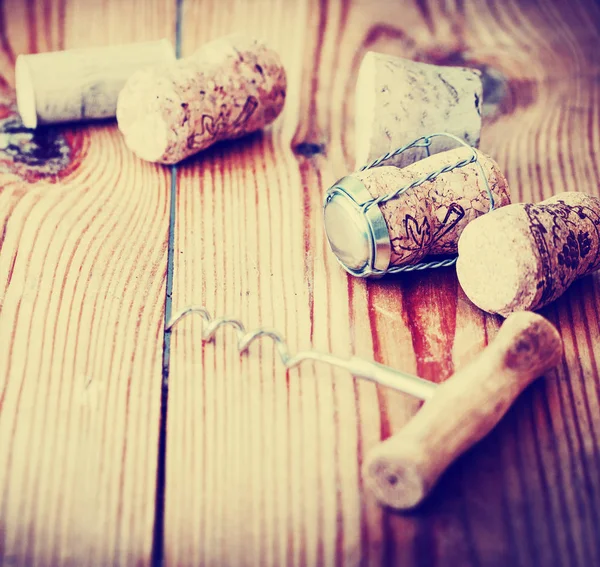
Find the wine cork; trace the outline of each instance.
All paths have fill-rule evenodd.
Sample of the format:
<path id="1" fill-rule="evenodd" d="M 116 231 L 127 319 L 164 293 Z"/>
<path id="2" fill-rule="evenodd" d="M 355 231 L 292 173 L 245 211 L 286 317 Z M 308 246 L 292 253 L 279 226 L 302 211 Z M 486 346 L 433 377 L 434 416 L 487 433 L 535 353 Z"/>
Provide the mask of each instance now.
<path id="1" fill-rule="evenodd" d="M 371 168 L 344 178 L 329 190 L 325 205 L 325 228 L 332 249 L 344 267 L 355 276 L 372 275 L 371 268 L 386 271 L 393 267 L 419 263 L 427 256 L 451 255 L 457 252 L 458 239 L 467 224 L 490 210 L 488 185 L 496 207 L 502 207 L 510 203 L 508 184 L 497 164 L 488 156 L 472 148 L 462 147 L 432 156 L 403 168 L 385 166 Z M 363 207 L 365 202 L 393 193 L 400 188 L 408 186 L 442 169 L 449 170 L 406 190 L 399 195 L 379 204 L 372 204 L 365 215 Z M 474 151 L 479 160 L 460 167 L 453 166 L 472 157 Z M 376 242 L 369 241 L 373 234 Z M 376 249 L 375 257 L 370 253 Z"/>
<path id="2" fill-rule="evenodd" d="M 16 62 L 15 76 L 18 111 L 26 128 L 36 128 L 38 124 L 47 124 L 115 117 L 118 94 L 126 81 L 135 71 L 152 64 L 175 61 L 174 51 L 169 41 L 164 40 L 125 45 L 69 50 L 65 51 L 25 55 L 19 55 Z"/>
<path id="3" fill-rule="evenodd" d="M 482 99 L 482 84 L 479 70 L 469 68 L 437 66 L 408 60 L 374 52 L 367 52 L 361 64 L 356 85 L 355 135 L 356 169 L 387 153 L 408 144 L 418 138 L 437 132 L 447 132 L 461 138 L 471 146 L 477 147 L 480 139 Z M 389 164 L 403 167 L 426 156 L 425 149 L 409 149 L 393 159 Z M 454 148 L 454 143 L 446 138 L 435 138 L 430 147 L 430 155 Z"/>
<path id="4" fill-rule="evenodd" d="M 153 162 L 173 164 L 221 140 L 236 138 L 260 129 L 274 121 L 283 108 L 286 92 L 286 76 L 279 56 L 262 42 L 241 36 L 230 36 L 207 44 L 190 57 L 178 61 L 173 64 L 146 69 L 135 74 L 128 80 L 118 99 L 117 118 L 119 127 L 129 148 L 141 158 Z"/>
<path id="5" fill-rule="evenodd" d="M 471 301 L 485 311 L 506 316 L 514 311 L 539 309 L 558 298 L 576 279 L 592 272 L 600 267 L 600 199 L 580 192 L 565 192 L 537 204 L 514 204 L 478 219 L 466 228 L 459 241 L 457 273 L 460 284 Z"/>

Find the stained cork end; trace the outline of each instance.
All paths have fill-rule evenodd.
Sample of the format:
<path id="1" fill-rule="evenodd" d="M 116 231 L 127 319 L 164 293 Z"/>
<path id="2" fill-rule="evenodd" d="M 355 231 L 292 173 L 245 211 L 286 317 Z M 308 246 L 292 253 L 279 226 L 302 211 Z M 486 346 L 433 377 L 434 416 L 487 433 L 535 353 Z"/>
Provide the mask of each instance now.
<path id="1" fill-rule="evenodd" d="M 554 196 L 538 204 L 527 203 L 510 205 L 482 216 L 467 227 L 459 240 L 457 271 L 459 281 L 467 296 L 481 309 L 505 316 L 514 311 L 539 309 L 558 298 L 575 280 L 600 268 L 600 241 L 597 228 L 600 215 L 600 199 L 580 192 L 566 192 Z"/>
<path id="2" fill-rule="evenodd" d="M 515 311 L 531 309 L 536 304 L 537 288 L 534 282 L 538 281 L 540 268 L 539 260 L 530 246 L 523 246 L 524 238 L 522 230 L 526 228 L 526 223 L 520 223 L 522 213 L 519 205 L 508 205 L 502 214 L 497 215 L 493 212 L 479 217 L 466 226 L 459 240 L 458 247 L 457 274 L 461 287 L 469 299 L 480 308 L 487 312 L 499 314 L 505 317 Z"/>

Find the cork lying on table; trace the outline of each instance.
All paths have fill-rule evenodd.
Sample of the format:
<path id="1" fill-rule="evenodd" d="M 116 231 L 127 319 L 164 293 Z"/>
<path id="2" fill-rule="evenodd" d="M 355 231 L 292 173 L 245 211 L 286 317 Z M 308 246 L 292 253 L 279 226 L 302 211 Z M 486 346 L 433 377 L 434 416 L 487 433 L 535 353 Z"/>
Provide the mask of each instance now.
<path id="1" fill-rule="evenodd" d="M 362 61 L 357 81 L 355 119 L 356 169 L 386 153 L 408 144 L 419 137 L 438 132 L 448 132 L 466 141 L 470 146 L 478 147 L 481 125 L 482 85 L 480 72 L 476 69 L 430 65 L 369 51 Z M 423 148 L 409 150 L 393 158 L 390 164 L 401 167 L 426 157 Z M 430 146 L 430 155 L 454 148 L 454 143 L 446 138 L 436 138 Z"/>
<path id="2" fill-rule="evenodd" d="M 274 121 L 283 108 L 286 92 L 286 76 L 278 54 L 261 42 L 241 36 L 231 36 L 208 43 L 191 56 L 171 64 L 146 69 L 135 74 L 129 79 L 119 97 L 117 108 L 117 121 L 129 148 L 140 157 L 148 161 L 173 164 L 221 140 L 236 138 L 257 130 Z"/>
<path id="3" fill-rule="evenodd" d="M 19 55 L 16 62 L 15 77 L 18 111 L 26 128 L 35 128 L 40 124 L 47 124 L 95 119 L 110 118 L 115 116 L 118 95 L 128 78 L 136 71 L 149 65 L 175 61 L 175 54 L 170 41 L 164 40 L 114 46 L 97 47 L 36 54 Z"/>
<path id="4" fill-rule="evenodd" d="M 592 272 L 600 267 L 600 199 L 580 192 L 565 192 L 537 204 L 514 204 L 478 219 L 466 228 L 459 241 L 457 272 L 459 281 L 468 298 L 483 310 L 505 316 L 515 311 L 541 308 L 559 297 L 576 279 Z"/>
<path id="5" fill-rule="evenodd" d="M 410 189 L 393 199 L 379 205 L 388 229 L 391 245 L 390 265 L 395 266 L 418 263 L 427 256 L 456 254 L 459 236 L 469 222 L 490 210 L 490 202 L 485 179 L 482 173 L 482 167 L 494 198 L 494 207 L 503 207 L 511 202 L 507 181 L 494 160 L 476 150 L 478 161 L 442 174 L 432 180 Z M 352 174 L 361 181 L 372 196 L 376 198 L 390 193 L 446 166 L 454 164 L 470 156 L 473 150 L 463 147 L 434 155 L 403 168 L 388 166 L 376 167 Z"/>

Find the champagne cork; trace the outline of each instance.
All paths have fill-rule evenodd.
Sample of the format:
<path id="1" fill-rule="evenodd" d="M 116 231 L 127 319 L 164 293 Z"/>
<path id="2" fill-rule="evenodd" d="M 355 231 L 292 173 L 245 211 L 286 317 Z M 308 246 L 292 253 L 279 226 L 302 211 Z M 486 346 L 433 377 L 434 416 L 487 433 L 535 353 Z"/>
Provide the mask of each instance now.
<path id="1" fill-rule="evenodd" d="M 494 207 L 502 207 L 510 203 L 509 189 L 505 178 L 494 160 L 473 148 L 463 147 L 437 154 L 403 168 L 389 166 L 373 167 L 344 178 L 328 190 L 325 203 L 325 227 L 331 247 L 344 269 L 357 276 L 379 275 L 393 267 L 417 264 L 428 256 L 444 256 L 457 253 L 458 237 L 470 221 L 489 212 L 491 205 L 487 185 L 493 195 Z M 379 204 L 372 204 L 365 213 L 364 204 L 376 198 L 390 194 L 429 176 L 435 177 L 408 189 L 396 197 Z M 478 160 L 461 167 L 451 167 L 471 157 L 474 151 Z M 436 176 L 430 176 L 443 168 L 451 169 Z"/>
<path id="2" fill-rule="evenodd" d="M 125 45 L 80 49 L 57 52 L 23 55 L 19 55 L 16 62 L 15 76 L 18 109 L 25 127 L 36 128 L 38 124 L 48 124 L 95 119 L 110 118 L 115 116 L 118 95 L 126 81 L 135 71 L 152 64 L 175 61 L 174 51 L 169 41 L 164 40 Z"/>
<path id="3" fill-rule="evenodd" d="M 600 267 L 600 199 L 580 192 L 565 192 L 537 204 L 514 204 L 478 219 L 465 229 L 459 241 L 457 268 L 458 279 L 466 294 L 473 303 L 485 311 L 506 316 L 514 311 L 539 309 L 558 298 L 576 279 L 592 272 Z"/>
<path id="4" fill-rule="evenodd" d="M 368 51 L 361 64 L 356 85 L 355 137 L 356 169 L 386 153 L 408 144 L 413 140 L 433 132 L 447 132 L 461 138 L 469 145 L 477 147 L 480 139 L 482 99 L 482 84 L 479 71 L 475 69 L 431 65 Z M 389 164 L 402 167 L 427 156 L 423 148 L 408 151 L 394 158 Z M 433 141 L 429 149 L 431 155 L 453 148 L 454 144 L 449 139 L 439 138 Z"/>
<path id="5" fill-rule="evenodd" d="M 283 108 L 286 92 L 286 76 L 279 56 L 262 42 L 241 36 L 231 36 L 211 42 L 189 57 L 170 64 L 139 71 L 129 79 L 119 97 L 117 111 L 117 120 L 128 147 L 142 159 L 154 162 L 173 164 L 208 147 L 217 141 L 239 137 L 262 128 L 274 121 Z"/>

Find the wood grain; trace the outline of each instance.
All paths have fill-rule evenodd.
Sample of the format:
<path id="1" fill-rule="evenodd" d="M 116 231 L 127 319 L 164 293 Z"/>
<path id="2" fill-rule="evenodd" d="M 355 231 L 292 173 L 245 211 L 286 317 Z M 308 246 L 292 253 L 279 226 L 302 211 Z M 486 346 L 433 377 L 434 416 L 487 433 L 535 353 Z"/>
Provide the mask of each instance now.
<path id="1" fill-rule="evenodd" d="M 173 37 L 175 2 L 89 2 L 83 1 L 5 2 L 2 7 L 3 82 L 1 103 L 3 148 L 0 152 L 0 365 L 0 564 L 29 566 L 86 565 L 150 565 L 153 534 L 169 199 L 169 171 L 131 158 L 114 123 L 42 130 L 31 139 L 15 118 L 11 86 L 14 55 L 25 52 Z"/>
<path id="2" fill-rule="evenodd" d="M 0 378 L 0 565 L 182 565 L 227 565 L 586 566 L 600 564 L 600 378 L 600 279 L 597 275 L 578 280 L 564 296 L 541 312 L 561 329 L 566 354 L 558 370 L 528 389 L 493 433 L 450 468 L 429 500 L 413 514 L 399 515 L 382 510 L 363 487 L 359 472 L 365 452 L 402 426 L 418 408 L 419 402 L 320 366 L 304 366 L 286 376 L 267 341 L 240 360 L 231 335 L 219 335 L 216 345 L 201 346 L 199 319 L 187 319 L 171 334 L 170 359 L 164 377 L 161 363 L 169 214 L 169 170 L 141 162 L 127 151 L 113 123 L 48 130 L 29 145 L 13 118 L 11 83 L 15 53 L 175 36 L 176 2 L 149 0 L 5 0 L 1 7 L 0 69 L 7 82 L 0 94 L 0 310 Z M 178 166 L 172 306 L 205 303 L 214 313 L 238 315 L 250 326 L 271 324 L 285 333 L 293 349 L 317 348 L 341 355 L 355 353 L 440 382 L 467 362 L 496 334 L 501 320 L 484 315 L 464 297 L 452 269 L 366 282 L 346 277 L 325 244 L 321 215 L 322 191 L 353 167 L 353 88 L 362 55 L 369 49 L 435 63 L 475 65 L 484 71 L 486 110 L 481 144 L 506 173 L 514 200 L 539 200 L 566 189 L 600 194 L 600 10 L 593 0 L 570 1 L 384 0 L 181 0 L 181 29 L 184 56 L 211 39 L 239 30 L 262 36 L 281 53 L 288 73 L 289 93 L 283 116 L 266 132 L 214 147 Z"/>
<path id="3" fill-rule="evenodd" d="M 571 188 L 598 194 L 600 62 L 597 50 L 600 15 L 594 2 L 403 2 L 232 1 L 226 10 L 218 3 L 183 0 L 183 53 L 189 53 L 199 42 L 242 29 L 266 38 L 282 55 L 289 74 L 289 93 L 284 115 L 271 130 L 238 143 L 219 146 L 180 166 L 176 219 L 174 307 L 205 303 L 214 313 L 238 315 L 250 326 L 265 324 L 283 330 L 293 349 L 311 345 L 343 355 L 354 352 L 440 382 L 465 363 L 496 333 L 500 319 L 485 316 L 467 301 L 452 269 L 369 282 L 350 279 L 339 269 L 322 236 L 321 205 L 323 190 L 352 167 L 354 83 L 362 55 L 369 49 L 435 63 L 467 63 L 485 70 L 487 109 L 481 147 L 496 159 L 508 177 L 514 200 L 537 200 Z M 166 467 L 165 554 L 168 565 L 400 565 L 404 566 L 589 565 L 600 563 L 598 537 L 600 426 L 598 361 L 600 341 L 597 301 L 600 281 L 596 275 L 577 282 L 565 296 L 542 312 L 561 328 L 567 351 L 561 367 L 525 393 L 495 431 L 448 472 L 429 501 L 412 515 L 396 515 L 380 510 L 363 487 L 358 471 L 366 450 L 401 427 L 419 407 L 415 401 L 322 367 L 307 366 L 286 376 L 266 342 L 240 361 L 231 336 L 218 336 L 217 345 L 201 346 L 199 318 L 183 321 L 173 333 L 169 386 Z"/>

